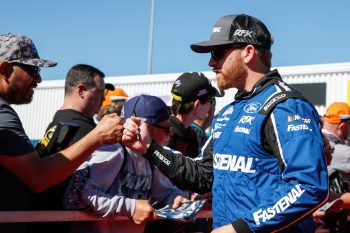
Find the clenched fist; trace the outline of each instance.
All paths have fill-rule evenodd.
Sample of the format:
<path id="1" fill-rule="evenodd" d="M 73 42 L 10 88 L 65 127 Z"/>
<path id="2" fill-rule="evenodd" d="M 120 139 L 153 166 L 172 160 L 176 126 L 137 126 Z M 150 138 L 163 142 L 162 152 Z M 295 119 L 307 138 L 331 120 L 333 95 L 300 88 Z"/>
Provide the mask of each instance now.
<path id="1" fill-rule="evenodd" d="M 93 131 L 95 131 L 100 139 L 101 144 L 109 144 L 120 143 L 122 139 L 123 133 L 123 119 L 113 112 L 112 114 L 105 115 Z"/>
<path id="2" fill-rule="evenodd" d="M 150 220 L 157 219 L 157 215 L 155 214 L 154 210 L 148 200 L 136 200 L 135 207 L 135 211 L 132 217 L 135 224 L 141 224 L 148 220 Z"/>

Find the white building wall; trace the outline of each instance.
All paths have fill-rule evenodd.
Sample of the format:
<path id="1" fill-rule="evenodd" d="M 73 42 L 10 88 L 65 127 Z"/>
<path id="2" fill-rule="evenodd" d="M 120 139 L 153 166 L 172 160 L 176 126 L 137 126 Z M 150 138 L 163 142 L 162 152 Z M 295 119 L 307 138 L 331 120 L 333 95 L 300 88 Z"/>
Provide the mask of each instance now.
<path id="1" fill-rule="evenodd" d="M 23 125 L 30 139 L 41 139 L 47 126 L 51 121 L 54 114 L 63 104 L 64 88 L 64 80 L 53 80 L 42 82 L 35 91 L 34 97 L 32 103 L 27 105 L 19 105 L 13 106 L 22 120 Z M 306 66 L 278 67 L 280 73 L 285 81 L 290 84 L 313 83 L 325 82 L 327 84 L 326 95 L 326 106 L 335 101 L 340 101 L 347 102 L 348 98 L 348 81 L 350 78 L 350 63 L 339 63 L 335 64 L 311 65 Z M 105 82 L 111 83 L 124 89 L 129 96 L 132 96 L 141 93 L 145 93 L 158 96 L 167 96 L 169 100 L 171 87 L 173 82 L 181 73 L 173 73 L 171 74 L 143 75 L 135 76 L 106 77 Z M 217 98 L 217 111 L 225 105 L 233 100 L 236 90 L 229 89 L 223 98 Z M 214 73 L 210 72 L 203 72 L 212 82 L 213 86 L 216 86 Z M 324 114 L 325 106 L 316 106 L 320 115 Z"/>

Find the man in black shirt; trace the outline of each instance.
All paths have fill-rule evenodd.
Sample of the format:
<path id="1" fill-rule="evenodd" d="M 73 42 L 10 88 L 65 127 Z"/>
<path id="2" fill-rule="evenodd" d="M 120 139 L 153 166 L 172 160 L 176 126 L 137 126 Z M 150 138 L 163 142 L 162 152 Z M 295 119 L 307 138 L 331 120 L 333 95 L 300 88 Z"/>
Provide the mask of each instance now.
<path id="1" fill-rule="evenodd" d="M 21 210 L 29 210 L 29 197 L 33 191 L 40 192 L 60 182 L 73 173 L 76 169 L 83 161 L 90 156 L 92 152 L 102 144 L 112 144 L 120 141 L 122 134 L 122 120 L 114 114 L 104 118 L 98 126 L 83 138 L 70 147 L 59 152 L 49 155 L 44 159 L 40 159 L 24 130 L 21 122 L 17 114 L 10 105 L 13 104 L 26 104 L 31 102 L 34 92 L 35 87 L 42 81 L 40 74 L 40 67 L 52 67 L 58 63 L 39 58 L 37 49 L 31 39 L 23 35 L 8 34 L 0 35 L 0 136 L 1 140 L 0 149 L 0 210 L 4 211 Z M 26 232 L 27 228 L 22 224 L 17 223 L 13 224 L 0 224 L 1 232 Z"/>
<path id="2" fill-rule="evenodd" d="M 74 66 L 68 71 L 65 83 L 65 92 L 63 105 L 55 114 L 53 120 L 48 126 L 43 140 L 36 147 L 41 157 L 45 157 L 49 154 L 59 151 L 78 141 L 96 127 L 93 117 L 99 110 L 104 100 L 104 96 L 105 88 L 111 89 L 103 83 L 104 73 L 92 66 L 84 64 L 79 64 Z M 70 176 L 58 184 L 46 190 L 42 193 L 35 195 L 33 199 L 33 208 L 40 210 L 64 210 L 62 200 L 70 179 Z M 42 222 L 39 226 L 41 230 L 45 226 L 49 226 L 50 231 L 55 230 L 59 232 L 64 232 L 67 224 L 61 223 L 56 224 L 46 223 L 43 226 Z"/>

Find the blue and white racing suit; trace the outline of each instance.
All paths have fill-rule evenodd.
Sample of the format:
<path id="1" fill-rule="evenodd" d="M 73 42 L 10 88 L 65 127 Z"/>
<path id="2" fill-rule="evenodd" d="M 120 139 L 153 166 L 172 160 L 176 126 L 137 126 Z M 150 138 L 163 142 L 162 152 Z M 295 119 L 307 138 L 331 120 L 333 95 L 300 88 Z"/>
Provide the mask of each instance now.
<path id="1" fill-rule="evenodd" d="M 314 107 L 297 92 L 283 82 L 276 69 L 265 75 L 254 87 L 252 92 L 242 92 L 236 95 L 235 101 L 223 108 L 213 122 L 212 127 L 212 140 L 207 142 L 200 160 L 192 160 L 183 156 L 179 156 L 153 143 L 147 153 L 148 159 L 173 180 L 179 187 L 202 192 L 212 185 L 214 229 L 231 223 L 237 232 L 313 232 L 313 221 L 311 214 L 328 199 L 328 179 L 318 114 Z"/>

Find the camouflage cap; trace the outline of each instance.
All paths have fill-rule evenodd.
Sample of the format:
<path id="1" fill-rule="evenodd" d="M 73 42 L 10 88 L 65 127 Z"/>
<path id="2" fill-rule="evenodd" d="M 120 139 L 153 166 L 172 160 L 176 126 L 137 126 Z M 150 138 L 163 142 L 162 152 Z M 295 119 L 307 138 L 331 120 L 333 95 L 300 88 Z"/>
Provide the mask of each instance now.
<path id="1" fill-rule="evenodd" d="M 22 35 L 16 35 L 9 33 L 7 34 L 0 35 L 0 61 L 5 60 L 11 63 L 16 62 L 29 65 L 41 67 L 51 67 L 57 65 L 57 63 L 52 61 L 41 59 L 38 54 L 37 50 L 32 40 L 26 36 Z"/>

